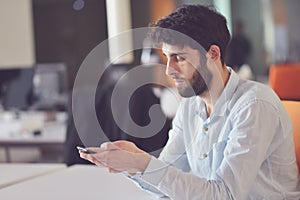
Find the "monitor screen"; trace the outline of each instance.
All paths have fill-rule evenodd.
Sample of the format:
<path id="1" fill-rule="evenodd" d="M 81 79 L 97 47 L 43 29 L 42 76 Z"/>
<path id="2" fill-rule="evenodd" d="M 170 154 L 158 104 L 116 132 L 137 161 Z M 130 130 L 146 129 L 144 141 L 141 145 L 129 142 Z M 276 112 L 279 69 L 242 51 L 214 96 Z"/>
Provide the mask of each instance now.
<path id="1" fill-rule="evenodd" d="M 45 63 L 43 64 L 37 64 L 36 67 L 34 76 L 33 81 L 33 92 L 34 98 L 33 109 L 42 110 L 65 110 L 67 106 L 68 100 L 67 75 L 66 66 L 62 63 Z"/>
<path id="2" fill-rule="evenodd" d="M 10 109 L 25 110 L 30 106 L 32 97 L 33 77 L 35 68 L 34 67 L 30 67 L 28 68 L 24 68 L 4 69 L 0 69 L 0 97 L 1 103 L 4 109 L 6 110 Z"/>

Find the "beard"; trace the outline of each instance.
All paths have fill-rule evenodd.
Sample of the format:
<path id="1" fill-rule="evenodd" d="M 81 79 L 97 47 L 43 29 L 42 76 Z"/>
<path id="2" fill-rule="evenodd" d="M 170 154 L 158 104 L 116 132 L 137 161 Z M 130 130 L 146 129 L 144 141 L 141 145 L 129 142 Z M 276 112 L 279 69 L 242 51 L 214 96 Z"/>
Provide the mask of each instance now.
<path id="1" fill-rule="evenodd" d="M 204 62 L 199 66 L 197 67 L 191 79 L 185 80 L 185 83 L 186 87 L 179 87 L 177 88 L 179 93 L 181 96 L 186 98 L 198 95 L 200 95 L 204 92 L 208 90 L 208 87 L 211 81 L 212 77 L 212 75 L 210 71 L 208 70 L 206 62 Z"/>

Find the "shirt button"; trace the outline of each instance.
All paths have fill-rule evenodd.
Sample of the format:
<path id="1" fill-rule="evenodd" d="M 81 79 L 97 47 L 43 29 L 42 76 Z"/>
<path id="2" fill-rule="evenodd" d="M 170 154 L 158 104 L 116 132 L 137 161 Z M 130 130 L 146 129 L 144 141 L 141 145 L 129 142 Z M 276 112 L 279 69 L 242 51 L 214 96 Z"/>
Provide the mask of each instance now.
<path id="1" fill-rule="evenodd" d="M 207 126 L 206 128 L 205 126 L 204 131 L 207 132 L 208 130 Z"/>
<path id="2" fill-rule="evenodd" d="M 209 155 L 207 153 L 203 153 L 202 156 L 202 158 L 205 158 Z"/>

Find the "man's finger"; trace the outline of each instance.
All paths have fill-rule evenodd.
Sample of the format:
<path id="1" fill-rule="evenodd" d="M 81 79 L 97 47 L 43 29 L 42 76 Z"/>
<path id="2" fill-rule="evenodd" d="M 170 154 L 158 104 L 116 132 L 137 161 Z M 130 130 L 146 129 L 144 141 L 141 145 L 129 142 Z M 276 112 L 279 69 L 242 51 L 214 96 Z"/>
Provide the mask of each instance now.
<path id="1" fill-rule="evenodd" d="M 95 158 L 93 155 L 84 153 L 81 152 L 80 155 L 80 157 L 91 162 L 92 163 L 93 163 L 100 167 L 107 167 L 107 166 Z"/>
<path id="2" fill-rule="evenodd" d="M 108 168 L 108 171 L 111 173 L 121 173 L 123 171 L 116 170 L 112 168 Z"/>
<path id="3" fill-rule="evenodd" d="M 106 150 L 119 150 L 120 148 L 112 143 L 113 142 L 105 142 L 107 143 L 102 143 L 100 147 L 100 149 L 108 151 Z"/>

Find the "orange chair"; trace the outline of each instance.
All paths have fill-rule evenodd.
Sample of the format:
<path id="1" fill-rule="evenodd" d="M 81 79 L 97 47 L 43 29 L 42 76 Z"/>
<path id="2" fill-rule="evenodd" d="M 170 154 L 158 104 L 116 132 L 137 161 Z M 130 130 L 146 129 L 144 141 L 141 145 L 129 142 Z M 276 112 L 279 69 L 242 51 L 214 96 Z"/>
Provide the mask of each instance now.
<path id="1" fill-rule="evenodd" d="M 300 101 L 282 101 L 282 102 L 290 117 L 294 128 L 294 138 L 296 157 L 299 171 L 300 173 L 300 125 L 299 121 L 300 115 Z"/>
<path id="2" fill-rule="evenodd" d="M 300 63 L 292 63 L 290 64 L 273 65 L 270 67 L 269 74 L 269 84 L 277 94 L 282 100 L 300 100 Z"/>

